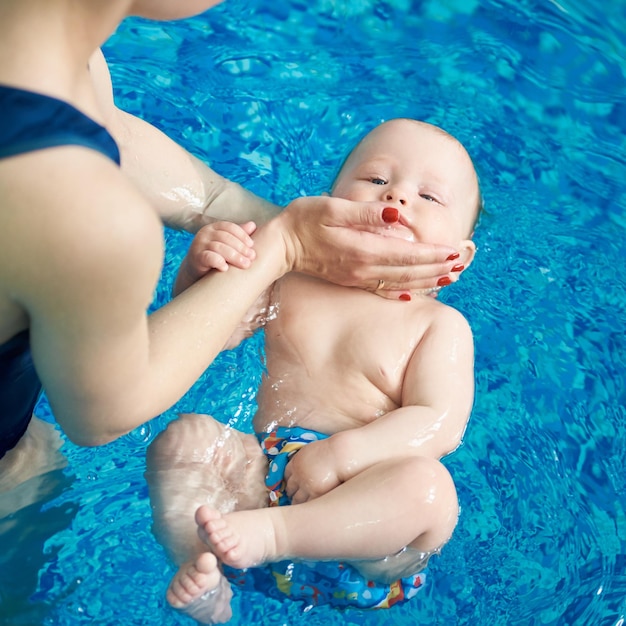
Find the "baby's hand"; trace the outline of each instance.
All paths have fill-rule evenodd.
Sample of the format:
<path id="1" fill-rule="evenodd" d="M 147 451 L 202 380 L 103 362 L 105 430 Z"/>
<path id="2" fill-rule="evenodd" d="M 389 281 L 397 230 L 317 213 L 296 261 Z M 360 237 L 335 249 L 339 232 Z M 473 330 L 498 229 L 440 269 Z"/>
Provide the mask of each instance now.
<path id="1" fill-rule="evenodd" d="M 256 223 L 248 222 L 240 225 L 225 221 L 218 221 L 202 227 L 196 234 L 186 255 L 181 264 L 174 289 L 174 294 L 180 293 L 212 270 L 227 271 L 230 265 L 242 269 L 247 269 L 255 258 L 254 243 L 250 236 L 256 229 Z"/>
<path id="2" fill-rule="evenodd" d="M 320 496 L 328 492 L 340 484 L 335 465 L 335 459 L 328 438 L 308 444 L 302 448 L 291 458 L 285 470 L 285 480 L 286 492 L 293 504 L 302 503 Z"/>
<path id="3" fill-rule="evenodd" d="M 257 228 L 253 221 L 240 225 L 231 222 L 219 221 L 204 226 L 196 234 L 187 255 L 189 262 L 190 269 L 200 277 L 213 269 L 226 272 L 230 265 L 243 269 L 248 268 L 255 257 L 251 236 Z"/>

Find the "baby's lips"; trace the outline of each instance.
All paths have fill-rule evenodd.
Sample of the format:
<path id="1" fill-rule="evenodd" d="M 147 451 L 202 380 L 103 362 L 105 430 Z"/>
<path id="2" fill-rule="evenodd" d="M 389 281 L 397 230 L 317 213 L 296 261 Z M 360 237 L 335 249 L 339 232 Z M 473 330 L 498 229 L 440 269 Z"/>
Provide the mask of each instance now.
<path id="1" fill-rule="evenodd" d="M 369 225 L 360 227 L 358 230 L 385 237 L 400 239 L 411 242 L 415 242 L 416 240 L 414 235 L 411 230 L 407 228 L 397 221 L 395 223 L 387 225 L 375 226 Z"/>

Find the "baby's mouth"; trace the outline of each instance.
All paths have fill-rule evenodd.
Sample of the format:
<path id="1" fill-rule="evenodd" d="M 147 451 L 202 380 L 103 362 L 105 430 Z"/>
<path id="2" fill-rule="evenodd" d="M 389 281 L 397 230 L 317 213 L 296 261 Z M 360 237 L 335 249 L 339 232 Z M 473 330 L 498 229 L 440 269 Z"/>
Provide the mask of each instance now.
<path id="1" fill-rule="evenodd" d="M 406 240 L 411 242 L 415 242 L 416 238 L 414 233 L 411 229 L 406 226 L 399 224 L 395 225 L 388 225 L 381 229 L 384 236 L 393 237 Z"/>
<path id="2" fill-rule="evenodd" d="M 411 242 L 417 241 L 414 232 L 406 226 L 399 223 L 392 224 L 381 226 L 364 226 L 359 228 L 359 230 L 369 232 L 383 236 L 401 239 Z"/>

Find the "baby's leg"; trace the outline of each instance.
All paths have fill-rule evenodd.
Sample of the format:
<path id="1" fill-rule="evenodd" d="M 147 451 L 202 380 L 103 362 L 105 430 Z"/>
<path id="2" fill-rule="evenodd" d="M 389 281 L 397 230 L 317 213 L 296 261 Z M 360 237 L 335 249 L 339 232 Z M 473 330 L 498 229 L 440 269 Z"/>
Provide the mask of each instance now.
<path id="1" fill-rule="evenodd" d="M 216 557 L 211 552 L 203 552 L 193 561 L 183 564 L 171 582 L 167 592 L 167 599 L 172 607 L 181 610 L 203 624 L 225 623 L 231 619 L 232 613 L 230 602 L 232 595 L 231 587 L 219 568 Z"/>
<path id="2" fill-rule="evenodd" d="M 207 504 L 225 513 L 242 508 L 267 506 L 267 491 L 264 484 L 267 462 L 255 437 L 226 427 L 209 416 L 199 415 L 184 415 L 169 424 L 148 449 L 146 479 L 148 483 L 154 518 L 154 532 L 175 563 L 181 566 L 170 585 L 168 599 L 172 605 L 185 611 L 204 623 L 215 623 L 229 619 L 231 591 L 219 568 L 213 555 L 207 555 L 207 546 L 199 540 L 193 514 L 201 504 Z"/>
<path id="3" fill-rule="evenodd" d="M 367 580 L 375 581 L 379 583 L 389 584 L 403 577 L 408 577 L 423 571 L 426 567 L 431 556 L 438 551 L 428 552 L 422 552 L 410 547 L 406 547 L 397 553 L 386 557 L 382 559 L 352 561 L 351 565 Z"/>
<path id="4" fill-rule="evenodd" d="M 224 513 L 240 509 L 267 507 L 267 491 L 264 484 L 267 462 L 255 437 L 227 427 L 211 417 L 206 415 L 186 414 L 171 422 L 165 430 L 157 436 L 148 449 L 146 475 L 153 510 L 155 534 L 168 551 L 172 559 L 179 564 L 206 550 L 206 545 L 198 541 L 194 513 L 200 505 L 207 504 Z"/>
<path id="5" fill-rule="evenodd" d="M 224 515 L 209 507 L 200 507 L 195 517 L 202 530 L 201 534 L 221 561 L 234 567 L 243 568 L 286 558 L 297 558 L 317 560 L 376 560 L 397 552 L 407 546 L 420 552 L 433 552 L 450 538 L 458 517 L 458 504 L 452 479 L 442 464 L 432 459 L 417 457 L 390 461 L 373 466 L 324 495 L 303 504 L 252 511 L 240 511 Z"/>

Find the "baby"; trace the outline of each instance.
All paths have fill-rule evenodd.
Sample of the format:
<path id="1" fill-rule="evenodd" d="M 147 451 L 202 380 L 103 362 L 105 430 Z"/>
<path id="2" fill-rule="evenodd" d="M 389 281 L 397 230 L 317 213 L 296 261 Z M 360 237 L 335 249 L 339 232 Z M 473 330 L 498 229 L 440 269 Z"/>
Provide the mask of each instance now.
<path id="1" fill-rule="evenodd" d="M 473 405 L 473 335 L 462 314 L 425 293 L 403 293 L 393 300 L 359 289 L 338 286 L 300 273 L 285 275 L 263 294 L 227 347 L 231 348 L 260 327 L 265 327 L 266 372 L 258 393 L 258 410 L 253 421 L 256 437 L 227 427 L 208 416 L 185 415 L 173 421 L 148 449 L 147 476 L 154 510 L 155 532 L 180 568 L 168 588 L 168 602 L 207 624 L 229 620 L 231 590 L 222 566 L 242 569 L 288 560 L 347 562 L 369 582 L 401 585 L 425 567 L 429 557 L 449 540 L 458 519 L 458 501 L 453 480 L 439 459 L 459 446 Z M 481 206 L 480 188 L 471 159 L 461 144 L 440 128 L 410 119 L 395 119 L 377 126 L 355 148 L 342 166 L 331 195 L 357 201 L 385 201 L 390 224 L 382 230 L 374 226 L 369 230 L 390 237 L 449 245 L 458 250 L 457 276 L 472 262 L 476 250 L 471 238 Z M 183 289 L 211 268 L 239 271 L 253 261 L 252 226 L 217 223 L 199 231 L 181 268 L 176 288 Z"/>

